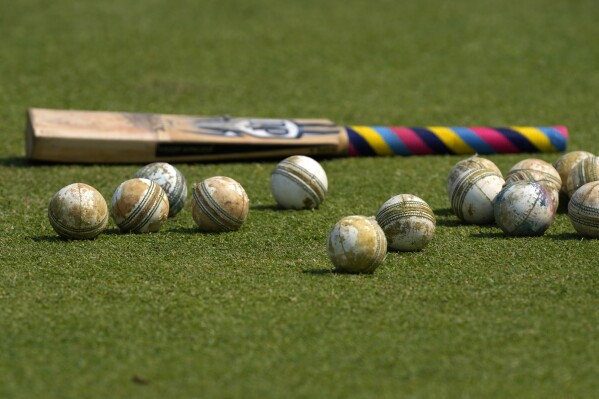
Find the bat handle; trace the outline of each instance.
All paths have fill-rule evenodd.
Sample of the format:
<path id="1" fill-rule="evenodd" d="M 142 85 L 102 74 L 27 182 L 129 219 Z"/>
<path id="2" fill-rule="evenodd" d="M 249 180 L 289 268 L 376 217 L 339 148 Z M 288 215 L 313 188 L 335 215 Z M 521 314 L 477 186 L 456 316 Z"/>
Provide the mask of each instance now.
<path id="1" fill-rule="evenodd" d="M 349 156 L 356 156 L 401 155 L 467 154 L 526 153 L 541 152 L 560 152 L 566 149 L 568 138 L 567 128 L 563 126 L 535 127 L 512 126 L 508 127 L 442 127 L 438 126 L 420 127 L 412 127 L 350 126 L 345 127 L 349 141 Z"/>

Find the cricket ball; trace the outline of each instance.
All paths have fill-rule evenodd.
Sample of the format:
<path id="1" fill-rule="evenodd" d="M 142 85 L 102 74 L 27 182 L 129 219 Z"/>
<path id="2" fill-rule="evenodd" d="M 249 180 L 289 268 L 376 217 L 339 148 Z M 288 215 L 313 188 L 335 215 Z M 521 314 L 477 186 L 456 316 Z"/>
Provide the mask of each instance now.
<path id="1" fill-rule="evenodd" d="M 573 151 L 565 154 L 560 157 L 555 161 L 553 165 L 561 177 L 562 183 L 561 191 L 563 194 L 567 194 L 567 180 L 569 175 L 575 164 L 585 158 L 593 156 L 593 154 L 589 152 L 583 151 Z"/>
<path id="2" fill-rule="evenodd" d="M 199 227 L 200 231 L 207 232 L 226 232 L 239 230 L 245 221 L 249 211 L 249 199 L 243 187 L 236 181 L 231 178 L 223 176 L 216 176 L 203 180 L 201 183 L 194 185 L 191 205 L 192 215 L 194 220 Z"/>
<path id="3" fill-rule="evenodd" d="M 501 190 L 505 182 L 502 176 L 493 170 L 487 169 L 471 169 L 465 171 L 457 178 L 452 187 L 450 199 L 452 208 L 455 215 L 464 222 L 474 224 L 488 224 L 494 222 L 493 202 L 494 198 Z"/>
<path id="4" fill-rule="evenodd" d="M 499 168 L 491 161 L 485 158 L 481 157 L 477 155 L 474 155 L 458 162 L 452 168 L 446 181 L 446 191 L 448 196 L 451 197 L 451 190 L 456 179 L 464 172 L 471 169 L 489 169 L 496 172 L 500 177 L 502 174 Z"/>
<path id="5" fill-rule="evenodd" d="M 287 158 L 280 162 L 273 171 L 271 176 L 270 185 L 272 194 L 277 203 L 283 208 L 288 209 L 310 209 L 317 208 L 324 200 L 326 196 L 328 188 L 328 181 L 326 173 L 320 164 L 312 158 L 301 155 L 295 155 Z"/>
<path id="6" fill-rule="evenodd" d="M 522 169 L 530 169 L 537 170 L 551 174 L 555 176 L 555 178 L 561 180 L 559 174 L 552 164 L 540 159 L 533 158 L 529 158 L 520 161 L 511 167 L 510 171 Z"/>
<path id="7" fill-rule="evenodd" d="M 436 221 L 433 211 L 425 201 L 415 195 L 407 194 L 401 194 L 393 197 L 386 201 L 379 210 L 376 216 L 376 220 L 385 234 L 388 244 L 389 249 L 400 251 L 418 251 L 423 249 L 432 239 L 435 233 Z"/>
<path id="8" fill-rule="evenodd" d="M 55 194 L 51 200 L 48 209 L 48 216 L 50 223 L 53 228 L 60 236 L 70 239 L 92 239 L 96 237 L 106 228 L 108 220 L 108 208 L 105 200 L 101 194 L 94 188 L 84 183 L 75 183 L 64 187 Z"/>
<path id="9" fill-rule="evenodd" d="M 349 273 L 372 273 L 380 264 L 385 259 L 387 248 L 387 241 L 384 232 L 373 217 L 368 217 L 356 215 L 342 218 L 336 223 L 330 232 L 327 243 L 327 250 L 328 256 L 337 271 Z"/>
<path id="10" fill-rule="evenodd" d="M 599 180 L 599 158 L 595 156 L 584 158 L 575 164 L 567 178 L 567 184 L 566 191 L 571 198 L 577 189 L 587 183 Z"/>
<path id="11" fill-rule="evenodd" d="M 159 185 L 166 193 L 169 204 L 169 212 L 168 216 L 172 217 L 179 213 L 183 208 L 185 204 L 187 196 L 187 187 L 185 178 L 180 171 L 169 163 L 161 162 L 156 162 L 147 165 L 138 170 L 134 176 L 136 178 L 145 178 L 153 181 Z"/>
<path id="12" fill-rule="evenodd" d="M 543 160 L 534 158 L 528 158 L 530 159 L 525 159 L 515 164 L 508 172 L 508 174 L 515 171 L 524 170 L 533 170 L 545 173 L 546 175 L 551 176 L 554 185 L 557 186 L 558 192 L 561 188 L 562 184 L 562 180 L 559 173 L 553 166 L 553 165 Z"/>
<path id="13" fill-rule="evenodd" d="M 568 204 L 568 214 L 572 224 L 575 229 L 580 235 L 591 238 L 599 238 L 599 181 L 594 181 L 585 184 L 575 191 Z"/>
<path id="14" fill-rule="evenodd" d="M 144 233 L 153 232 L 158 232 L 163 222 L 167 219 L 169 211 L 169 205 L 167 197 L 164 191 L 158 184 L 151 180 L 143 178 L 133 178 L 120 184 L 113 195 L 111 203 L 111 213 L 114 221 L 122 232 Z"/>
<path id="15" fill-rule="evenodd" d="M 538 183 L 527 181 L 516 181 L 506 185 L 496 197 L 494 203 L 494 208 L 495 222 L 502 230 L 506 235 L 517 236 L 538 236 L 543 235 L 553 222 L 555 214 L 555 210 L 549 189 Z"/>
<path id="16" fill-rule="evenodd" d="M 518 181 L 526 181 L 539 183 L 545 187 L 549 192 L 555 209 L 557 210 L 559 203 L 559 196 L 561 185 L 561 181 L 553 174 L 534 169 L 513 169 L 505 176 L 506 185 Z"/>

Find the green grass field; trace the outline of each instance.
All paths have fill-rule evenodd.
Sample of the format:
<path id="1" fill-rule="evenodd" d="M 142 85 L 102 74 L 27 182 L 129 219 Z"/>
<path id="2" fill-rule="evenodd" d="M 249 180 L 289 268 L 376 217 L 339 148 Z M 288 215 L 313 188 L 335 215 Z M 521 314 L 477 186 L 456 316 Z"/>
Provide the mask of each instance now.
<path id="1" fill-rule="evenodd" d="M 444 1 L 212 1 L 22 1 L 0 3 L 0 386 L 1 398 L 186 398 L 343 397 L 484 398 L 590 398 L 599 393 L 599 241 L 579 238 L 563 211 L 542 238 L 505 238 L 498 227 L 461 225 L 453 215 L 445 191 L 445 179 L 458 156 L 323 159 L 330 183 L 327 201 L 316 211 L 278 211 L 269 191 L 269 177 L 277 161 L 178 165 L 190 184 L 215 175 L 228 175 L 243 184 L 252 202 L 248 221 L 238 233 L 204 235 L 196 232 L 188 205 L 175 219 L 168 221 L 157 235 L 120 235 L 113 222 L 97 240 L 81 242 L 60 240 L 50 226 L 45 212 L 51 196 L 67 183 L 84 182 L 95 186 L 109 202 L 116 187 L 142 165 L 100 166 L 40 165 L 24 161 L 25 110 L 34 107 L 210 115 L 241 115 L 271 117 L 324 117 L 343 124 L 388 125 L 567 125 L 571 135 L 569 149 L 599 153 L 599 26 L 596 0 Z M 373 215 L 392 194 L 412 193 L 428 201 L 437 216 L 437 235 L 428 247 L 420 253 L 390 253 L 374 275 L 335 275 L 326 254 L 326 239 L 333 224 L 344 215 Z M 553 162 L 560 154 L 489 156 L 505 172 L 520 159 L 536 157 Z"/>

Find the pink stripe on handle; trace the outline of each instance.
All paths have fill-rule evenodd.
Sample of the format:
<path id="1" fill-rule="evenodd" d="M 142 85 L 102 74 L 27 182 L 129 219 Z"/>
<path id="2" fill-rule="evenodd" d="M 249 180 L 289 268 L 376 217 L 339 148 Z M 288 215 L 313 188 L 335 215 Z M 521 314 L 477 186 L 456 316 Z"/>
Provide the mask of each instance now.
<path id="1" fill-rule="evenodd" d="M 415 133 L 411 129 L 404 127 L 388 127 L 406 146 L 411 153 L 417 155 L 425 155 L 434 153 L 432 149 L 428 147 L 422 139 Z"/>
<path id="2" fill-rule="evenodd" d="M 479 136 L 482 139 L 495 149 L 499 153 L 517 153 L 522 151 L 516 146 L 508 139 L 503 135 L 499 132 L 491 128 L 485 127 L 470 127 L 469 129 Z"/>
<path id="3" fill-rule="evenodd" d="M 554 126 L 554 128 L 558 131 L 566 138 L 568 138 L 568 131 L 566 127 L 564 126 Z"/>
<path id="4" fill-rule="evenodd" d="M 358 152 L 356 151 L 355 147 L 351 141 L 349 141 L 348 156 L 359 156 Z"/>

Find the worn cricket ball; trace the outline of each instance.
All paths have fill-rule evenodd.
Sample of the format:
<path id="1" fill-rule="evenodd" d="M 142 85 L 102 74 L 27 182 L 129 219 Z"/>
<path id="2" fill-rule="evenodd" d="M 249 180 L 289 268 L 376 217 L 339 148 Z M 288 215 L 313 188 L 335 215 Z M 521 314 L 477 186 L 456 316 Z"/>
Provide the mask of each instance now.
<path id="1" fill-rule="evenodd" d="M 561 181 L 559 174 L 553 165 L 543 160 L 534 158 L 529 158 L 520 161 L 514 165 L 512 167 L 508 173 L 513 170 L 526 169 L 531 169 L 540 171 L 551 174 L 557 179 Z"/>
<path id="2" fill-rule="evenodd" d="M 400 251 L 418 251 L 423 249 L 432 239 L 434 235 L 436 226 L 436 220 L 433 212 L 429 205 L 423 200 L 415 195 L 407 194 L 401 194 L 393 197 L 386 201 L 381 207 L 376 215 L 376 219 L 386 236 L 389 249 Z"/>
<path id="3" fill-rule="evenodd" d="M 518 181 L 526 181 L 539 183 L 545 187 L 549 192 L 555 209 L 557 210 L 559 203 L 559 196 L 561 185 L 561 181 L 553 174 L 534 169 L 513 169 L 505 177 L 506 185 Z"/>
<path id="4" fill-rule="evenodd" d="M 585 184 L 575 191 L 568 204 L 568 214 L 574 228 L 580 235 L 591 238 L 599 238 L 599 181 L 594 181 Z"/>
<path id="5" fill-rule="evenodd" d="M 334 226 L 330 232 L 327 243 L 327 250 L 328 256 L 337 271 L 349 273 L 372 273 L 380 264 L 384 260 L 387 250 L 387 241 L 384 232 L 373 217 L 368 217 L 355 215 L 345 217 L 339 220 Z"/>
<path id="6" fill-rule="evenodd" d="M 204 180 L 200 183 L 194 186 L 191 207 L 193 218 L 201 231 L 206 232 L 226 232 L 239 230 L 245 221 L 249 211 L 249 199 L 244 189 L 238 182 L 231 178 L 223 176 L 216 176 Z"/>
<path id="7" fill-rule="evenodd" d="M 446 181 L 446 191 L 448 196 L 451 197 L 451 190 L 456 179 L 464 172 L 471 169 L 489 169 L 494 171 L 501 176 L 502 174 L 499 168 L 491 161 L 485 158 L 481 157 L 477 155 L 474 155 L 466 159 L 460 161 L 455 164 L 451 170 Z"/>
<path id="8" fill-rule="evenodd" d="M 111 213 L 114 221 L 122 232 L 144 233 L 153 232 L 158 232 L 163 222 L 167 219 L 169 211 L 169 205 L 167 197 L 164 191 L 158 184 L 151 180 L 143 178 L 133 178 L 120 184 L 113 195 L 111 205 Z"/>
<path id="9" fill-rule="evenodd" d="M 156 162 L 147 165 L 138 170 L 134 176 L 136 178 L 145 178 L 153 181 L 159 185 L 165 192 L 167 196 L 169 204 L 169 217 L 173 217 L 181 211 L 185 204 L 187 196 L 187 187 L 185 178 L 181 172 L 171 164 L 163 162 Z"/>
<path id="10" fill-rule="evenodd" d="M 327 194 L 328 186 L 328 181 L 326 173 L 320 164 L 312 158 L 301 155 L 295 155 L 287 158 L 280 162 L 273 171 L 271 176 L 270 185 L 272 194 L 277 203 L 283 208 L 288 209 L 311 209 L 316 208 L 324 201 Z"/>
<path id="11" fill-rule="evenodd" d="M 464 222 L 474 224 L 488 224 L 494 222 L 493 201 L 495 197 L 501 190 L 505 182 L 502 176 L 493 170 L 487 169 L 471 169 L 465 171 L 457 178 L 452 187 L 450 199 L 452 208 L 455 215 Z"/>
<path id="12" fill-rule="evenodd" d="M 549 190 L 539 183 L 527 181 L 516 181 L 505 186 L 496 197 L 494 203 L 494 208 L 495 222 L 502 230 L 506 235 L 517 236 L 540 236 L 550 227 L 554 220 L 555 214 L 555 210 Z"/>
<path id="13" fill-rule="evenodd" d="M 70 239 L 92 239 L 96 237 L 106 228 L 108 220 L 108 208 L 105 200 L 101 194 L 94 188 L 84 183 L 73 183 L 59 190 L 51 199 L 48 209 L 48 216 L 50 223 L 53 228 L 60 236 Z"/>
<path id="14" fill-rule="evenodd" d="M 599 158 L 595 156 L 591 156 L 581 160 L 575 164 L 567 178 L 567 188 L 566 186 L 567 193 L 571 198 L 577 189 L 587 183 L 599 180 Z"/>
<path id="15" fill-rule="evenodd" d="M 569 175 L 575 164 L 584 159 L 593 156 L 593 154 L 589 152 L 583 151 L 573 151 L 565 154 L 560 157 L 555 161 L 553 165 L 561 177 L 562 183 L 561 191 L 563 194 L 567 194 L 567 180 Z"/>

